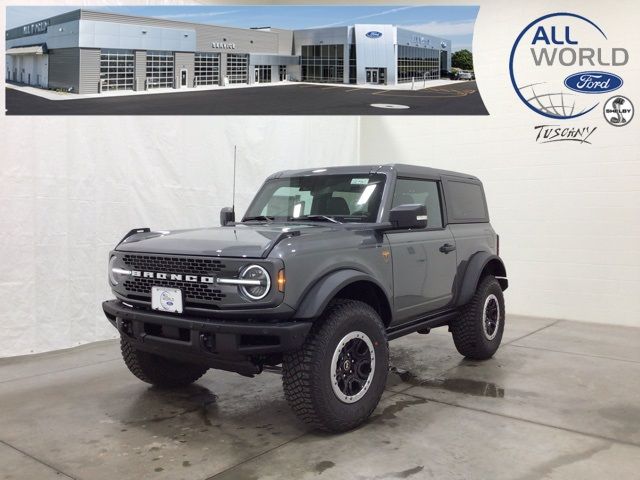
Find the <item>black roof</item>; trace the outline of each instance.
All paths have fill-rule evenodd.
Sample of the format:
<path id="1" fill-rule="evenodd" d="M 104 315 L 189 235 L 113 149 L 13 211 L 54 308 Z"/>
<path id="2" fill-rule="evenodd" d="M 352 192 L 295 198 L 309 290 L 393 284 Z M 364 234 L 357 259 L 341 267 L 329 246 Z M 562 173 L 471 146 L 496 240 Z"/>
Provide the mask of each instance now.
<path id="1" fill-rule="evenodd" d="M 402 164 L 363 165 L 323 167 L 294 170 L 288 170 L 275 173 L 268 178 L 273 178 L 320 175 L 358 173 L 367 174 L 379 172 L 382 173 L 389 173 L 395 171 L 398 176 L 412 176 L 416 175 L 420 176 L 443 177 L 456 177 L 470 179 L 478 181 L 477 177 L 469 174 L 421 166 Z"/>

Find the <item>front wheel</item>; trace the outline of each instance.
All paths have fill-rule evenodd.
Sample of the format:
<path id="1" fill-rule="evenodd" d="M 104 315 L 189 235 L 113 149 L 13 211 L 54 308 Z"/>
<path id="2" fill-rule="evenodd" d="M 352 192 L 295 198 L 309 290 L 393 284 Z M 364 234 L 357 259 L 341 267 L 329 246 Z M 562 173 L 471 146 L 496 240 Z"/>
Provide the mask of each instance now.
<path id="1" fill-rule="evenodd" d="M 317 321 L 301 349 L 295 352 L 285 355 L 283 363 L 283 385 L 286 398 L 293 411 L 306 423 L 321 430 L 336 432 L 346 431 L 355 428 L 366 420 L 376 407 L 385 387 L 388 370 L 388 344 L 384 325 L 375 310 L 365 303 L 351 300 L 339 300 L 330 304 L 322 318 Z"/>
<path id="2" fill-rule="evenodd" d="M 492 357 L 497 350 L 501 342 L 505 323 L 505 308 L 502 288 L 494 276 L 486 276 L 480 282 L 472 299 L 463 309 L 459 318 L 451 323 L 450 327 L 455 345 L 459 353 L 470 359 L 479 360 L 484 360 Z"/>

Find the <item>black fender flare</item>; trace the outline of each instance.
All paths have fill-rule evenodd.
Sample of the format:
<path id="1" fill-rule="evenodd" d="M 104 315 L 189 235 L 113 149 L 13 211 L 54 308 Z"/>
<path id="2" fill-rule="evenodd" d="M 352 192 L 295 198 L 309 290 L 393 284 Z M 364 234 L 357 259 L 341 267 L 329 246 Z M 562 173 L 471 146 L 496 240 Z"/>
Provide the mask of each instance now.
<path id="1" fill-rule="evenodd" d="M 508 281 L 506 277 L 506 269 L 501 258 L 494 254 L 485 251 L 481 251 L 474 254 L 469 261 L 464 271 L 462 280 L 456 302 L 456 306 L 462 306 L 469 302 L 473 296 L 475 292 L 481 276 L 482 272 L 489 263 L 493 262 L 496 266 L 496 275 L 503 290 L 506 290 L 508 286 Z"/>
<path id="2" fill-rule="evenodd" d="M 374 284 L 382 291 L 389 306 L 392 306 L 388 294 L 381 284 L 373 277 L 363 272 L 353 269 L 343 269 L 328 273 L 315 283 L 306 291 L 296 310 L 295 319 L 313 319 L 319 317 L 336 294 L 345 287 L 353 283 L 360 281 L 366 281 Z"/>

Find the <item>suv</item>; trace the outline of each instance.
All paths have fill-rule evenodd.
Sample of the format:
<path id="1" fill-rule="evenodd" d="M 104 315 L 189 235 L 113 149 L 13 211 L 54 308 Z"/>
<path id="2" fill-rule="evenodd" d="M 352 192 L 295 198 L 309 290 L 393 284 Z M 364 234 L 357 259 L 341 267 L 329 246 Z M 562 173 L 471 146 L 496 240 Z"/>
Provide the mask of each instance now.
<path id="1" fill-rule="evenodd" d="M 389 341 L 414 332 L 428 333 L 431 328 L 448 326 L 457 350 L 468 359 L 490 359 L 501 342 L 505 317 L 503 294 L 508 285 L 504 264 L 499 256 L 499 240 L 490 223 L 482 183 L 474 176 L 422 167 L 397 165 L 340 167 L 278 172 L 266 179 L 241 221 L 236 223 L 232 207 L 221 210 L 221 227 L 155 232 L 145 228 L 131 230 L 110 253 L 108 275 L 115 299 L 102 303 L 107 319 L 120 331 L 122 356 L 129 370 L 142 381 L 165 387 L 185 386 L 197 380 L 210 368 L 232 371 L 250 377 L 267 369 L 281 371 L 285 396 L 295 413 L 311 426 L 332 432 L 350 430 L 367 419 L 378 403 L 386 383 L 389 366 Z"/>

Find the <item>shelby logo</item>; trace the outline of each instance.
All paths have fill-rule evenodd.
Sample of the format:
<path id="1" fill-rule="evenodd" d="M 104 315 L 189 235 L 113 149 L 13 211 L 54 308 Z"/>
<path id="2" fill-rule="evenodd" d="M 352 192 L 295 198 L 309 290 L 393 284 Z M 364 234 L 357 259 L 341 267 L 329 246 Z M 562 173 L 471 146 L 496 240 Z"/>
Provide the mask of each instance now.
<path id="1" fill-rule="evenodd" d="M 617 95 L 608 99 L 604 106 L 603 111 L 605 118 L 609 124 L 618 127 L 627 125 L 632 119 L 634 115 L 634 107 L 631 101 L 626 97 Z"/>
<path id="2" fill-rule="evenodd" d="M 207 276 L 186 275 L 178 274 L 174 274 L 151 272 L 131 270 L 131 276 L 136 277 L 149 278 L 153 278 L 163 280 L 186 281 L 184 282 L 200 283 L 211 284 L 215 283 L 215 277 Z"/>
<path id="3" fill-rule="evenodd" d="M 617 45 L 611 46 L 605 33 L 597 24 L 585 17 L 571 13 L 562 12 L 549 14 L 536 19 L 524 28 L 517 38 L 511 50 L 509 66 L 512 85 L 521 101 L 529 108 L 540 115 L 556 120 L 572 119 L 586 114 L 599 105 L 593 94 L 600 94 L 618 89 L 622 86 L 623 80 L 617 75 L 596 69 L 589 71 L 590 67 L 615 68 L 625 65 L 629 62 L 629 53 L 627 49 Z"/>
<path id="4" fill-rule="evenodd" d="M 562 127 L 558 125 L 538 125 L 533 128 L 537 131 L 536 142 L 541 143 L 550 143 L 567 141 L 590 144 L 592 143 L 588 139 L 595 131 L 598 127 Z"/>

